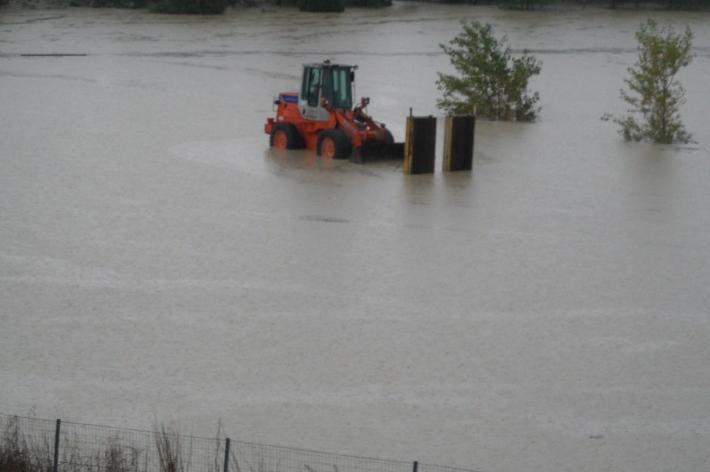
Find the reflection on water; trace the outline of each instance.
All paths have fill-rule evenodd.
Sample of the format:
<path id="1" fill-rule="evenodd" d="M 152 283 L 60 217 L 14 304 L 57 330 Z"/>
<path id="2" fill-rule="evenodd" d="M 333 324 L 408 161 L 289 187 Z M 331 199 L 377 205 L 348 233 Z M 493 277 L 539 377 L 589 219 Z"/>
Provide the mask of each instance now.
<path id="1" fill-rule="evenodd" d="M 337 164 L 337 161 L 319 156 L 314 152 L 306 150 L 293 150 L 283 151 L 268 148 L 264 153 L 265 159 L 276 172 L 280 170 L 289 169 L 329 170 L 334 169 Z"/>

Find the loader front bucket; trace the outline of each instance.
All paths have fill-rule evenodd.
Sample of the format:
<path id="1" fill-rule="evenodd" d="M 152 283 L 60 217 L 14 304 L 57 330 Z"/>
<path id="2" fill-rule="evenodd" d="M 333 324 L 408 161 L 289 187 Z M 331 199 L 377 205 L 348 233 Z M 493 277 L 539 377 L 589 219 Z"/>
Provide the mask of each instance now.
<path id="1" fill-rule="evenodd" d="M 355 163 L 362 164 L 368 162 L 387 160 L 404 160 L 404 143 L 384 143 L 376 141 L 367 141 L 359 148 L 355 148 L 351 155 L 351 161 Z"/>

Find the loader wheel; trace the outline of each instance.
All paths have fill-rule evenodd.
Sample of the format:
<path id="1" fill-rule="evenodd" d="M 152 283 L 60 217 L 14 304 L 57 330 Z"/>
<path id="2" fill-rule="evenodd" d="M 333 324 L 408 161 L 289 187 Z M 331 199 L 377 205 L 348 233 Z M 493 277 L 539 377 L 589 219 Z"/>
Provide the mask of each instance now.
<path id="1" fill-rule="evenodd" d="M 352 145 L 349 139 L 341 129 L 326 129 L 319 134 L 318 138 L 317 147 L 318 155 L 328 158 L 339 159 L 345 159 L 349 157 L 352 151 Z"/>
<path id="2" fill-rule="evenodd" d="M 271 147 L 281 150 L 292 149 L 299 149 L 304 147 L 302 139 L 294 125 L 286 123 L 279 123 L 274 126 L 270 138 L 270 143 Z"/>

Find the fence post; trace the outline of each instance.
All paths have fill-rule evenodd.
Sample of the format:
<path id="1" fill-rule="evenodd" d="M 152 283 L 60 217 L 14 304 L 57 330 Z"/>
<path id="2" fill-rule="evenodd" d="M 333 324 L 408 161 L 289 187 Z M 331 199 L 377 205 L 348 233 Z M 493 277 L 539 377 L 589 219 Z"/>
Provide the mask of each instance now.
<path id="1" fill-rule="evenodd" d="M 413 466 L 413 472 L 418 472 L 418 461 L 414 461 Z"/>
<path id="2" fill-rule="evenodd" d="M 224 472 L 229 472 L 229 463 L 230 443 L 230 438 L 227 437 L 225 442 L 225 446 L 224 467 Z"/>
<path id="3" fill-rule="evenodd" d="M 53 472 L 58 472 L 59 447 L 60 435 L 61 424 L 61 420 L 57 418 L 56 423 L 55 434 L 54 449 Z"/>

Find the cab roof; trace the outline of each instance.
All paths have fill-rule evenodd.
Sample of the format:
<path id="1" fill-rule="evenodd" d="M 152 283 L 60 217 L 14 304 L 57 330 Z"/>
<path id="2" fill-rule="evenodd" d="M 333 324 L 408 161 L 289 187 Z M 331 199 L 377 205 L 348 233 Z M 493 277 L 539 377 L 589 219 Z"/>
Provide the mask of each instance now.
<path id="1" fill-rule="evenodd" d="M 307 67 L 316 68 L 320 67 L 341 68 L 357 69 L 359 67 L 356 65 L 343 64 L 337 63 L 333 63 L 328 60 L 318 63 L 309 63 L 303 64 L 304 68 Z"/>

